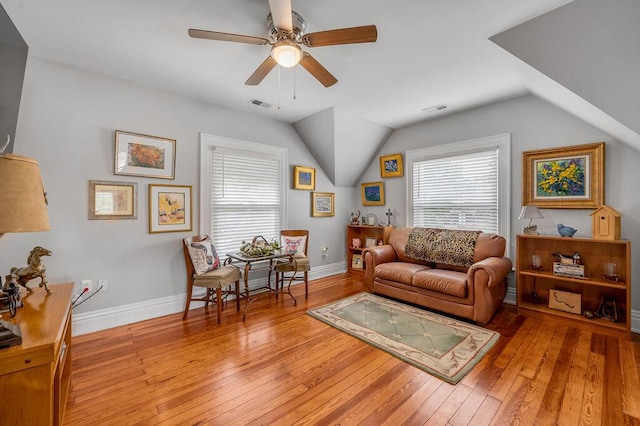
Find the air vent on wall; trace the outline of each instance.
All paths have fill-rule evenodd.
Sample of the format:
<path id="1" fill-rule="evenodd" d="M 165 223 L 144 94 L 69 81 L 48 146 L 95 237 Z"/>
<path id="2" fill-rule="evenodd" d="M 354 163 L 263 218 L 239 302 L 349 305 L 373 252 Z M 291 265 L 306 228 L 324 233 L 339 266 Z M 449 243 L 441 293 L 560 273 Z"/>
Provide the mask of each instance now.
<path id="1" fill-rule="evenodd" d="M 257 99 L 250 99 L 249 102 L 250 103 L 254 105 L 259 106 L 265 108 L 269 108 L 273 105 L 259 100 Z"/>
<path id="2" fill-rule="evenodd" d="M 440 111 L 441 111 L 447 108 L 447 105 L 443 104 L 438 104 L 440 105 L 437 105 L 423 109 L 422 111 L 429 113 Z"/>

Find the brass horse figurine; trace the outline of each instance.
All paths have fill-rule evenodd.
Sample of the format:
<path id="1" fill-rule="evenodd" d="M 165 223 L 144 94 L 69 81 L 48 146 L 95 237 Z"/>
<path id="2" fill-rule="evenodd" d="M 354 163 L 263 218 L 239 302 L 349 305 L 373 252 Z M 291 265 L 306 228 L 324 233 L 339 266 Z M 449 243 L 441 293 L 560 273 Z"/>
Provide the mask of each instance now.
<path id="1" fill-rule="evenodd" d="M 47 286 L 46 276 L 45 272 L 47 267 L 41 262 L 41 256 L 49 256 L 53 253 L 45 248 L 38 246 L 33 248 L 27 260 L 28 266 L 20 268 L 14 267 L 10 269 L 10 276 L 14 278 L 17 282 L 17 283 L 26 288 L 28 293 L 32 293 L 34 291 L 26 285 L 27 283 L 34 278 L 40 277 L 41 281 L 38 287 L 44 287 L 47 293 L 51 293 Z"/>

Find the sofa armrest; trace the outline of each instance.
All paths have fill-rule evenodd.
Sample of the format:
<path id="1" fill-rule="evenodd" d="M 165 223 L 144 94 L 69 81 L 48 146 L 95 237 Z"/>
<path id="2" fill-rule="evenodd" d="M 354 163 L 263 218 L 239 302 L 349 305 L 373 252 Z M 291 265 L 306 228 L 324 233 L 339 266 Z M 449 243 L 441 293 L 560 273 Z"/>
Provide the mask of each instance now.
<path id="1" fill-rule="evenodd" d="M 485 272 L 488 277 L 488 281 L 487 286 L 490 288 L 503 282 L 504 280 L 511 271 L 512 267 L 512 261 L 506 257 L 489 257 L 472 265 L 468 271 L 468 278 L 470 282 L 474 282 L 474 276 L 477 271 L 481 270 Z"/>
<path id="2" fill-rule="evenodd" d="M 391 245 L 387 244 L 386 245 L 372 246 L 365 248 L 362 253 L 365 269 L 365 290 L 372 292 L 373 286 L 374 272 L 376 265 L 396 261 L 397 257 L 395 249 Z"/>

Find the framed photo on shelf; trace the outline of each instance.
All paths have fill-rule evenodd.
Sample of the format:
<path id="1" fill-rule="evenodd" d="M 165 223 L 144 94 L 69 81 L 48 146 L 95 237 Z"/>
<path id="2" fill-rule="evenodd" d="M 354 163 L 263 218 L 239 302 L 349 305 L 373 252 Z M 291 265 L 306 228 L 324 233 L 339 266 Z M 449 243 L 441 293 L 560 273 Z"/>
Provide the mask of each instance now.
<path id="1" fill-rule="evenodd" d="M 375 238 L 371 237 L 366 237 L 365 242 L 365 247 L 368 247 L 377 245 L 377 242 Z"/>
<path id="2" fill-rule="evenodd" d="M 352 268 L 355 269 L 363 269 L 363 259 L 361 254 L 354 254 L 352 257 Z"/>
<path id="3" fill-rule="evenodd" d="M 312 217 L 330 217 L 334 216 L 334 201 L 335 195 L 334 193 L 316 192 L 312 192 Z"/>
<path id="4" fill-rule="evenodd" d="M 114 173 L 118 175 L 137 176 L 167 179 L 175 179 L 175 166 L 176 140 L 172 139 L 120 131 L 115 131 L 115 149 L 114 158 L 115 168 Z"/>
<path id="5" fill-rule="evenodd" d="M 89 220 L 106 220 L 129 219 L 137 219 L 137 183 L 133 182 L 101 181 L 97 180 L 89 180 Z"/>
<path id="6" fill-rule="evenodd" d="M 185 185 L 163 185 L 149 184 L 149 233 L 179 232 L 192 231 L 192 187 Z"/>
<path id="7" fill-rule="evenodd" d="M 382 178 L 401 177 L 403 176 L 403 162 L 402 153 L 383 156 L 380 157 L 380 170 Z"/>
<path id="8" fill-rule="evenodd" d="M 593 144 L 579 145 L 532 151 L 526 151 L 522 153 L 522 168 L 523 172 L 522 189 L 522 205 L 532 204 L 542 208 L 584 208 L 594 209 L 604 204 L 604 169 L 605 141 Z"/>
<path id="9" fill-rule="evenodd" d="M 294 166 L 294 189 L 305 190 L 315 190 L 315 168 L 299 166 Z"/>
<path id="10" fill-rule="evenodd" d="M 384 195 L 384 189 L 383 182 L 373 182 L 371 183 L 365 183 L 361 184 L 361 190 L 362 202 L 363 206 L 382 206 L 385 204 Z"/>

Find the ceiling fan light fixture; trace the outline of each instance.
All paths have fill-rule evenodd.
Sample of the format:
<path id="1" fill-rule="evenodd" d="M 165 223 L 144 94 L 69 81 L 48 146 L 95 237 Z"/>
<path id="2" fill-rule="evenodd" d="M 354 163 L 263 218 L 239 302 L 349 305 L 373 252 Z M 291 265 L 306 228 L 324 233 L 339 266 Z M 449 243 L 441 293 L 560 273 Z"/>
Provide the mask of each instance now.
<path id="1" fill-rule="evenodd" d="M 281 66 L 289 68 L 298 64 L 302 57 L 302 49 L 295 42 L 288 40 L 282 40 L 275 43 L 272 49 L 271 54 L 272 58 Z"/>

